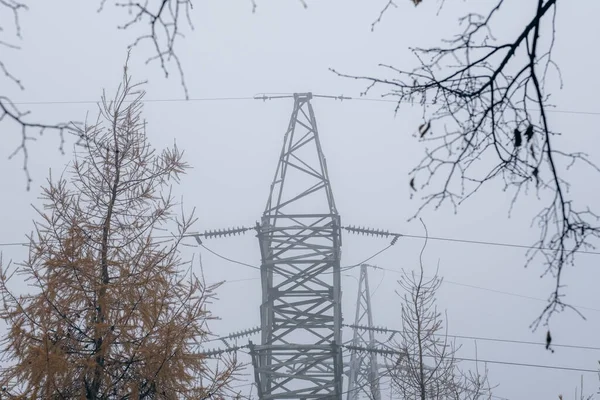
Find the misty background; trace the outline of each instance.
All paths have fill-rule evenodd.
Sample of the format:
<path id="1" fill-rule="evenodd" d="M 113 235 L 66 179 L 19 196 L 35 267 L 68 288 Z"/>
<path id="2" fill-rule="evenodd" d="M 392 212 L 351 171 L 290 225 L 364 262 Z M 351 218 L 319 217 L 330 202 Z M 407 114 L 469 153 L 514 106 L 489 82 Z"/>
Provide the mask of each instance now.
<path id="1" fill-rule="evenodd" d="M 305 10 L 299 1 L 259 1 L 254 15 L 250 0 L 195 2 L 192 17 L 195 30 L 184 28 L 186 37 L 177 42 L 177 51 L 183 65 L 190 101 L 179 101 L 185 97 L 175 68 L 167 80 L 156 62 L 145 66 L 146 57 L 153 55 L 148 47 L 134 49 L 129 66 L 135 80 L 148 80 L 144 113 L 151 145 L 159 149 L 176 142 L 193 168 L 173 191 L 182 198 L 186 210 L 196 209 L 198 231 L 238 226 L 252 227 L 262 216 L 293 104 L 293 99 L 262 101 L 250 99 L 259 94 L 304 92 L 352 96 L 356 100 L 313 99 L 313 105 L 334 194 L 343 225 L 359 225 L 413 235 L 424 235 L 420 221 L 407 222 L 420 205 L 418 192 L 411 200 L 408 171 L 420 160 L 425 148 L 414 136 L 423 119 L 421 106 L 402 105 L 395 114 L 396 103 L 359 99 L 366 83 L 336 76 L 329 68 L 356 75 L 383 75 L 379 62 L 410 69 L 418 64 L 408 47 L 435 45 L 458 31 L 457 18 L 474 7 L 489 8 L 490 2 L 447 2 L 437 18 L 438 2 L 429 1 L 416 8 L 408 1 L 398 1 L 371 33 L 371 25 L 386 2 L 349 0 L 312 1 Z M 438 307 L 448 313 L 448 334 L 540 342 L 540 346 L 477 340 L 477 358 L 485 360 L 597 370 L 600 350 L 597 339 L 600 319 L 597 284 L 599 278 L 598 255 L 581 254 L 563 276 L 568 303 L 579 306 L 587 321 L 570 311 L 554 316 L 550 324 L 554 343 L 596 347 L 588 350 L 556 347 L 553 354 L 544 349 L 546 326 L 532 332 L 529 325 L 541 312 L 555 282 L 550 276 L 540 279 L 544 268 L 537 262 L 524 269 L 526 249 L 430 240 L 424 255 L 426 275 L 433 275 L 437 266 L 445 281 L 438 295 Z M 32 110 L 31 120 L 47 122 L 95 120 L 102 89 L 110 96 L 119 84 L 128 46 L 141 32 L 115 29 L 128 18 L 124 11 L 108 7 L 98 15 L 95 2 L 52 1 L 32 3 L 22 19 L 21 51 L 1 48 L 8 67 L 24 82 L 25 92 L 4 79 L 2 91 L 23 109 Z M 600 157 L 598 100 L 600 61 L 597 51 L 599 2 L 589 0 L 565 6 L 557 15 L 557 42 L 553 58 L 562 70 L 563 89 L 554 74 L 548 83 L 556 109 L 550 115 L 554 130 L 566 133 L 557 143 L 566 150 L 588 152 L 593 160 Z M 3 124 L 0 152 L 2 206 L 0 210 L 0 243 L 4 261 L 26 259 L 28 248 L 18 245 L 32 229 L 39 193 L 50 171 L 58 178 L 72 158 L 74 139 L 66 135 L 65 155 L 59 154 L 59 138 L 51 131 L 29 144 L 29 165 L 33 181 L 28 193 L 20 156 L 6 160 L 21 141 L 17 125 Z M 450 206 L 427 210 L 421 215 L 432 237 L 532 245 L 539 234 L 530 224 L 541 203 L 532 192 L 519 200 L 508 219 L 511 197 L 498 181 L 487 186 L 460 207 L 456 215 Z M 209 283 L 224 281 L 210 310 L 221 319 L 210 324 L 217 337 L 259 325 L 260 280 L 258 271 L 226 261 L 198 247 L 190 237 L 185 256 L 201 256 L 205 278 Z M 597 392 L 600 383 L 596 373 L 489 363 L 488 368 L 495 396 L 511 399 L 572 397 L 583 373 L 587 393 Z M 416 269 L 423 240 L 401 237 L 397 244 L 368 263 L 385 269 L 369 269 L 375 325 L 400 329 L 400 307 L 396 271 Z M 259 267 L 258 240 L 252 231 L 240 237 L 205 240 L 206 246 L 219 254 Z M 590 169 L 575 167 L 566 174 L 575 203 L 594 207 L 600 191 L 600 182 Z M 343 231 L 342 266 L 354 265 L 388 245 L 389 239 L 350 235 Z M 344 324 L 353 322 L 359 271 L 357 267 L 342 275 Z M 508 1 L 503 22 L 493 33 L 498 37 L 513 37 L 523 22 L 519 0 Z M 475 341 L 460 339 L 459 357 L 475 358 Z M 2 26 L 11 26 L 11 16 L 2 15 Z M 379 99 L 380 91 L 369 92 L 368 99 Z M 344 341 L 352 338 L 349 330 L 343 331 Z M 254 381 L 249 367 L 246 382 Z M 474 367 L 465 361 L 462 368 Z"/>

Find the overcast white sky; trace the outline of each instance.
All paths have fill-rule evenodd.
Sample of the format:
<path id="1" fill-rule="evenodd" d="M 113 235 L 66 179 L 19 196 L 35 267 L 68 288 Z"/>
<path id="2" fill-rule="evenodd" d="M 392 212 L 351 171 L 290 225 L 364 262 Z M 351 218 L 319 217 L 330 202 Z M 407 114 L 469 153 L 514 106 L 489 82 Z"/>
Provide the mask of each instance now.
<path id="1" fill-rule="evenodd" d="M 177 43 L 191 98 L 248 97 L 265 92 L 311 92 L 323 94 L 358 96 L 364 84 L 335 76 L 328 68 L 359 74 L 377 74 L 377 63 L 390 63 L 408 70 L 416 64 L 407 47 L 439 43 L 439 39 L 456 31 L 456 20 L 472 2 L 485 9 L 492 1 L 447 2 L 440 16 L 436 17 L 437 1 L 429 0 L 416 9 L 408 0 L 398 0 L 398 9 L 392 9 L 373 33 L 369 27 L 386 1 L 331 0 L 310 2 L 306 11 L 297 0 L 258 0 L 258 11 L 252 15 L 250 0 L 222 1 L 196 1 L 192 17 L 196 29 Z M 194 167 L 176 190 L 189 209 L 196 206 L 199 231 L 239 225 L 252 226 L 262 215 L 293 101 L 229 101 L 147 102 L 145 110 L 151 142 L 159 149 L 176 141 Z M 32 1 L 22 20 L 22 51 L 2 50 L 2 59 L 22 80 L 27 89 L 21 92 L 2 79 L 2 91 L 18 102 L 67 102 L 60 104 L 24 105 L 36 120 L 50 122 L 81 119 L 95 116 L 95 105 L 78 101 L 98 100 L 103 88 L 111 93 L 119 82 L 127 45 L 135 35 L 115 29 L 127 15 L 110 7 L 98 15 L 95 1 Z M 425 149 L 412 135 L 422 118 L 420 108 L 405 106 L 395 116 L 393 103 L 317 99 L 313 101 L 336 202 L 344 224 L 354 224 L 419 235 L 423 233 L 419 222 L 406 223 L 418 206 L 418 197 L 409 199 L 408 172 Z M 543 270 L 537 263 L 524 270 L 525 251 L 518 249 L 431 241 L 425 255 L 426 271 L 432 273 L 439 259 L 440 273 L 446 280 L 438 294 L 439 307 L 448 311 L 449 334 L 544 342 L 545 330 L 532 331 L 528 328 L 543 306 L 554 282 L 550 278 L 538 279 Z M 554 92 L 553 100 L 559 110 L 600 112 L 598 101 L 600 58 L 597 54 L 599 1 L 560 2 L 555 60 L 561 67 L 565 88 Z M 492 185 L 467 202 L 456 216 L 450 207 L 422 214 L 431 236 L 525 244 L 533 244 L 537 233 L 528 226 L 540 202 L 533 196 L 525 197 L 508 220 L 509 197 L 504 197 L 498 185 Z M 58 175 L 69 161 L 72 142 L 67 144 L 65 157 L 58 154 L 58 140 L 49 133 L 31 146 L 30 165 L 34 181 L 31 192 L 26 192 L 19 160 L 5 160 L 18 143 L 17 128 L 3 123 L 0 156 L 2 206 L 0 210 L 0 243 L 21 242 L 31 229 L 39 192 L 50 167 Z M 550 322 L 555 343 L 600 347 L 597 333 L 600 326 L 600 306 L 597 293 L 599 256 L 581 255 L 564 276 L 570 302 L 582 306 L 587 322 L 572 313 L 558 315 Z M 499 385 L 493 394 L 510 399 L 556 399 L 561 392 L 570 400 L 580 380 L 580 372 L 488 364 L 491 382 Z M 552 355 L 541 346 L 477 341 L 479 359 L 597 369 L 600 351 L 559 348 Z M 228 282 L 219 291 L 220 299 L 212 308 L 221 319 L 212 325 L 218 335 L 259 325 L 260 280 Z M 564 132 L 568 149 L 587 151 L 597 160 L 600 155 L 597 131 L 600 114 L 551 113 L 555 129 Z M 400 329 L 399 299 L 395 294 L 397 273 L 370 270 L 375 324 Z M 147 50 L 139 49 L 132 54 L 131 71 L 140 80 L 148 79 L 147 100 L 178 99 L 184 96 L 175 73 L 166 80 L 156 64 L 144 66 Z M 416 268 L 421 241 L 403 237 L 393 248 L 370 262 L 394 271 Z M 206 245 L 223 255 L 255 265 L 261 263 L 257 239 L 250 233 L 243 237 L 210 241 Z M 206 277 L 210 281 L 259 278 L 256 270 L 229 263 L 202 251 Z M 600 192 L 600 179 L 589 170 L 579 169 L 568 176 L 572 179 L 571 195 L 578 204 L 594 206 Z M 353 265 L 388 244 L 385 240 L 345 235 L 342 265 Z M 514 35 L 525 17 L 521 0 L 510 0 L 497 35 Z M 355 277 L 343 276 L 343 310 L 346 324 L 353 319 L 357 285 Z M 4 259 L 22 260 L 26 255 L 25 247 L 2 246 Z M 463 358 L 475 356 L 473 341 L 459 341 Z M 599 385 L 596 374 L 585 373 L 587 391 L 596 391 Z M 349 273 L 358 278 L 358 268 Z"/>

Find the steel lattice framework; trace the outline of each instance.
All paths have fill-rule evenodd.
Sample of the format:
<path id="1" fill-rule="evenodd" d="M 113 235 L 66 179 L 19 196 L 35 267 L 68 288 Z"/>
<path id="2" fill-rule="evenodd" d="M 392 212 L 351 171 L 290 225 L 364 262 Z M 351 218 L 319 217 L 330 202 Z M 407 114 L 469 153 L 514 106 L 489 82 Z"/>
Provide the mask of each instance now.
<path id="1" fill-rule="evenodd" d="M 366 399 L 381 400 L 381 394 L 379 382 L 379 367 L 377 361 L 377 354 L 374 352 L 363 352 L 356 349 L 359 348 L 375 348 L 375 340 L 373 328 L 373 320 L 371 306 L 371 299 L 367 272 L 368 264 L 361 265 L 357 301 L 352 343 L 349 373 L 349 380 L 347 394 L 347 400 L 357 400 L 364 395 Z M 364 326 L 369 329 L 358 329 L 357 326 Z"/>
<path id="2" fill-rule="evenodd" d="M 250 346 L 259 399 L 323 399 L 342 400 L 342 393 L 341 316 L 340 266 L 341 236 L 340 218 L 335 206 L 325 160 L 319 139 L 315 117 L 311 103 L 312 93 L 294 94 L 294 106 L 268 200 L 261 222 L 257 227 L 262 260 L 261 271 L 262 288 L 261 321 L 261 344 Z"/>

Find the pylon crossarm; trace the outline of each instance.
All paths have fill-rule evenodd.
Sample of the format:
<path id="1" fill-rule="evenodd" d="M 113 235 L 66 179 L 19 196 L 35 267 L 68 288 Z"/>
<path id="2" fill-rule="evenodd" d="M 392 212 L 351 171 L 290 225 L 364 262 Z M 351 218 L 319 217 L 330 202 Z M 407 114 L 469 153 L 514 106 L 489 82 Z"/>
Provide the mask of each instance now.
<path id="1" fill-rule="evenodd" d="M 379 347 L 373 347 L 369 348 L 365 347 L 349 345 L 344 346 L 344 347 L 351 351 L 366 352 L 385 355 L 401 355 L 405 353 L 396 350 L 392 350 Z"/>
<path id="2" fill-rule="evenodd" d="M 235 339 L 249 336 L 256 333 L 259 333 L 261 329 L 259 326 L 251 328 L 242 330 L 234 332 L 230 334 L 211 339 L 207 340 L 206 342 L 216 341 L 220 341 L 228 339 Z"/>
<path id="3" fill-rule="evenodd" d="M 204 356 L 208 358 L 221 355 L 225 353 L 229 353 L 236 352 L 242 349 L 247 348 L 248 348 L 248 345 L 242 345 L 240 346 L 234 346 L 227 348 L 224 349 L 220 348 L 216 348 L 209 350 L 202 351 L 194 353 L 195 355 L 199 355 Z"/>
<path id="4" fill-rule="evenodd" d="M 205 232 L 197 232 L 185 234 L 184 237 L 192 237 L 200 244 L 202 244 L 202 239 L 209 239 L 241 235 L 248 231 L 256 228 L 240 227 L 231 228 L 218 229 L 203 231 Z"/>
<path id="5" fill-rule="evenodd" d="M 369 228 L 363 227 L 350 226 L 346 226 L 342 228 L 350 233 L 371 236 L 388 238 L 386 237 L 392 237 L 391 245 L 394 245 L 400 237 L 405 235 L 398 233 L 394 233 L 380 229 Z"/>

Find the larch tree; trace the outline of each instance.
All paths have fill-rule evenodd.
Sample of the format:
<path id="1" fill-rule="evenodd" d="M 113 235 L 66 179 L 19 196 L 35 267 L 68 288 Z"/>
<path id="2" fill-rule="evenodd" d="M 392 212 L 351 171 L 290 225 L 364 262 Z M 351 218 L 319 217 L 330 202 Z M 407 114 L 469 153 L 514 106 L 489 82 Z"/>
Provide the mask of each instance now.
<path id="1" fill-rule="evenodd" d="M 474 371 L 462 371 L 455 356 L 458 349 L 448 340 L 447 329 L 444 325 L 444 319 L 436 305 L 436 293 L 443 281 L 437 274 L 430 278 L 425 278 L 422 258 L 426 242 L 421 251 L 420 269 L 416 272 L 404 271 L 398 282 L 402 291 L 396 291 L 401 299 L 401 315 L 402 327 L 391 345 L 399 354 L 388 367 L 392 388 L 400 398 L 408 400 L 483 400 L 492 398 L 492 391 L 488 379 L 487 368 L 480 372 L 477 363 Z"/>
<path id="2" fill-rule="evenodd" d="M 171 193 L 171 187 L 188 168 L 182 153 L 176 146 L 157 152 L 148 142 L 141 113 L 143 92 L 139 84 L 133 84 L 125 66 L 123 81 L 112 101 L 103 96 L 97 123 L 79 130 L 80 145 L 76 147 L 75 158 L 62 178 L 55 180 L 51 175 L 42 191 L 43 208 L 37 209 L 39 219 L 30 238 L 29 257 L 24 263 L 2 269 L 0 280 L 0 292 L 3 302 L 0 316 L 8 326 L 2 345 L 4 367 L 0 372 L 2 398 L 59 399 L 203 399 L 226 393 L 238 367 L 234 356 L 211 363 L 197 349 L 210 332 L 207 323 L 213 318 L 207 307 L 214 295 L 215 285 L 207 287 L 200 275 L 192 272 L 192 262 L 183 259 L 179 246 L 196 217 L 181 212 Z M 17 294 L 18 275 L 28 284 L 31 293 Z M 174 232 L 165 236 L 165 230 Z"/>

